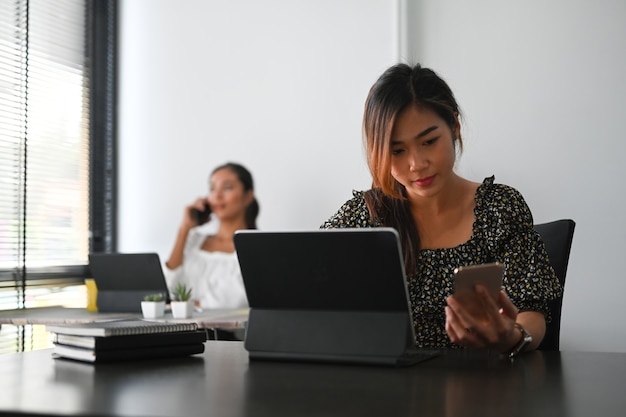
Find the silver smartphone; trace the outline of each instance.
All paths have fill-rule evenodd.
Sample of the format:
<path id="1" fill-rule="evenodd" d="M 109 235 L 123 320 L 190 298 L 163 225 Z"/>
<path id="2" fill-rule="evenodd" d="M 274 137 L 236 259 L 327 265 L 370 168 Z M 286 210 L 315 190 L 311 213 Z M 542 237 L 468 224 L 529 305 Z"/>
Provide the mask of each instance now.
<path id="1" fill-rule="evenodd" d="M 502 281 L 504 270 L 503 264 L 496 262 L 492 263 L 466 266 L 456 268 L 454 272 L 454 298 L 458 300 L 474 315 L 481 315 L 482 307 L 475 291 L 475 287 L 478 283 L 484 286 L 498 304 L 499 293 L 502 286 Z"/>

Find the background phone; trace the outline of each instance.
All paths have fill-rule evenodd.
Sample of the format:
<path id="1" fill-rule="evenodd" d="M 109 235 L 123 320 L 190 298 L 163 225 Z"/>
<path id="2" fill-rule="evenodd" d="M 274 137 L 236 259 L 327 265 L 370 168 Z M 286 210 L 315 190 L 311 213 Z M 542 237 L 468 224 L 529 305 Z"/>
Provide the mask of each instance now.
<path id="1" fill-rule="evenodd" d="M 476 284 L 482 284 L 497 302 L 502 285 L 502 281 L 504 270 L 504 266 L 496 262 L 494 263 L 466 266 L 456 268 L 454 272 L 455 277 L 454 284 L 454 298 L 458 300 L 474 315 L 480 315 L 483 310 L 479 300 L 475 291 Z"/>
<path id="2" fill-rule="evenodd" d="M 198 225 L 201 225 L 207 222 L 209 217 L 211 213 L 211 211 L 210 207 L 208 203 L 205 203 L 205 209 L 202 211 L 197 209 L 193 209 L 191 210 L 191 214 L 192 218 L 196 221 Z"/>

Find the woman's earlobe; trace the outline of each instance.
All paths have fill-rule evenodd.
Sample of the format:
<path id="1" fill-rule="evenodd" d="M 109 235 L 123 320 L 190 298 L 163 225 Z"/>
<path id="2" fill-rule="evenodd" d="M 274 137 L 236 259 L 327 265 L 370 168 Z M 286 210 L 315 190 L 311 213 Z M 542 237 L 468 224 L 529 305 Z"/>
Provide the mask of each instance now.
<path id="1" fill-rule="evenodd" d="M 254 193 L 252 190 L 248 190 L 247 195 L 247 204 L 245 205 L 249 206 L 253 202 L 255 198 Z"/>
<path id="2" fill-rule="evenodd" d="M 454 113 L 455 119 L 454 136 L 460 140 L 461 136 L 461 126 L 459 118 L 459 113 L 457 112 Z"/>

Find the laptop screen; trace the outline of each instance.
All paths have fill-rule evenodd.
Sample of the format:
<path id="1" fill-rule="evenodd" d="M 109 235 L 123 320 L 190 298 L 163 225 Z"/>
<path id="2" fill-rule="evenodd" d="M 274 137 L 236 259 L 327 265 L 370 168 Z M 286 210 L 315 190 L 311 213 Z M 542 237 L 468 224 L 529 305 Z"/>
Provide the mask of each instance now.
<path id="1" fill-rule="evenodd" d="M 169 294 L 158 253 L 93 253 L 89 255 L 90 268 L 98 290 L 98 311 L 140 311 L 140 302 L 146 294 L 161 293 L 168 299 Z"/>
<path id="2" fill-rule="evenodd" d="M 397 232 L 390 228 L 364 228 L 360 229 L 325 229 L 309 231 L 266 232 L 255 230 L 238 231 L 235 235 L 235 243 L 250 307 L 265 309 L 284 309 L 374 311 L 408 311 L 408 299 L 404 279 L 404 270 Z"/>

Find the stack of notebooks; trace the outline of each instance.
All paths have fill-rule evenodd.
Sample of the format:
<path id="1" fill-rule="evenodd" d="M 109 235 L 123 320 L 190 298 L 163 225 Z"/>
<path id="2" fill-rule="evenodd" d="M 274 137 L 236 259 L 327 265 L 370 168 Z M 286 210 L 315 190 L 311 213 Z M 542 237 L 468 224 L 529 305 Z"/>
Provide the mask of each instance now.
<path id="1" fill-rule="evenodd" d="M 204 352 L 204 344 L 207 339 L 206 332 L 197 328 L 197 323 L 179 323 L 157 322 L 135 319 L 120 320 L 75 324 L 46 325 L 46 330 L 52 333 L 52 340 L 54 344 L 53 355 L 60 357 L 89 362 L 104 362 L 158 358 L 188 356 Z"/>

